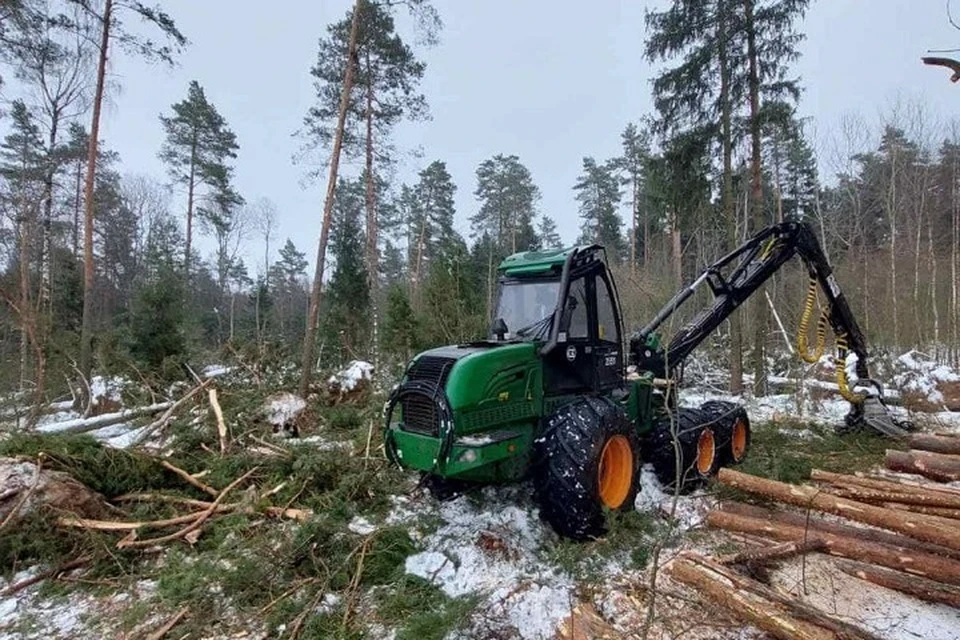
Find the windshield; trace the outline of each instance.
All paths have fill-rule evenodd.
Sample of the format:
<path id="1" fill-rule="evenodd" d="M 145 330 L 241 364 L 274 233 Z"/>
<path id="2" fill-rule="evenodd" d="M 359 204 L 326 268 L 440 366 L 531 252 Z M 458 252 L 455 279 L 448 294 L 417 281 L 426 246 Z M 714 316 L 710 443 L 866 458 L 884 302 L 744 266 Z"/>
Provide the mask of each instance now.
<path id="1" fill-rule="evenodd" d="M 549 327 L 549 320 L 557 304 L 559 285 L 559 281 L 530 280 L 528 281 L 509 281 L 502 283 L 494 320 L 501 319 L 505 322 L 508 331 L 514 335 L 518 334 L 541 338 L 547 334 Z"/>

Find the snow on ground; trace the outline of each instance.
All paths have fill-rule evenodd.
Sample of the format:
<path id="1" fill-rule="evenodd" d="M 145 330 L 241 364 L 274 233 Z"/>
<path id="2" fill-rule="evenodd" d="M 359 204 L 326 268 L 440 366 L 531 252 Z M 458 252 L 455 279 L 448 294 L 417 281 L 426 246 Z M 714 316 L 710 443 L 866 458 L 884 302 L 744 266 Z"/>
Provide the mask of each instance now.
<path id="1" fill-rule="evenodd" d="M 306 401 L 298 395 L 287 392 L 282 392 L 273 395 L 265 402 L 262 409 L 266 420 L 270 424 L 276 427 L 281 427 L 290 423 L 306 408 Z"/>
<path id="2" fill-rule="evenodd" d="M 574 581 L 562 571 L 544 561 L 540 554 L 545 538 L 552 535 L 539 520 L 537 509 L 530 502 L 530 487 L 521 485 L 510 487 L 489 487 L 482 490 L 479 497 L 463 496 L 435 507 L 442 524 L 420 541 L 424 550 L 407 558 L 405 566 L 407 572 L 435 583 L 449 596 L 478 595 L 483 599 L 474 615 L 486 632 L 502 633 L 506 637 L 534 640 L 553 638 L 558 623 L 568 615 L 576 601 Z M 421 508 L 398 502 L 398 508 L 388 518 L 388 522 L 401 522 Z"/>
<path id="3" fill-rule="evenodd" d="M 367 361 L 354 360 L 349 363 L 347 367 L 333 375 L 328 380 L 328 384 L 335 387 L 343 392 L 351 392 L 364 380 L 371 381 L 374 369 L 373 365 Z"/>

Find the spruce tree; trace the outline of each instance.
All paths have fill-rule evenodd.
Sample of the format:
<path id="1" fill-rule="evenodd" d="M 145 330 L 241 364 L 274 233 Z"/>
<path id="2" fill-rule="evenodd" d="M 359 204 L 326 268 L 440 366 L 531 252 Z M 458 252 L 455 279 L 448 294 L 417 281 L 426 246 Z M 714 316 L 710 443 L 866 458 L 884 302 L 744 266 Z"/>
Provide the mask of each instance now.
<path id="1" fill-rule="evenodd" d="M 549 250 L 562 248 L 563 243 L 561 238 L 557 232 L 555 221 L 550 216 L 543 215 L 538 224 L 537 233 L 538 248 L 542 250 Z"/>
<path id="2" fill-rule="evenodd" d="M 617 213 L 621 197 L 619 180 L 615 172 L 615 164 L 610 162 L 598 165 L 592 157 L 584 157 L 583 162 L 583 171 L 573 188 L 575 192 L 582 221 L 579 243 L 588 244 L 596 243 L 603 245 L 611 261 L 616 265 L 624 258 L 626 251 L 624 240 L 620 229 L 621 221 Z"/>
<path id="3" fill-rule="evenodd" d="M 651 236 L 652 217 L 649 210 L 649 203 L 646 190 L 651 157 L 651 134 L 648 128 L 639 128 L 633 123 L 629 123 L 621 134 L 622 156 L 616 159 L 616 166 L 622 174 L 622 183 L 627 187 L 631 214 L 629 228 L 630 265 L 631 273 L 635 273 L 638 263 L 642 263 L 645 268 L 649 265 L 649 243 Z"/>
<path id="4" fill-rule="evenodd" d="M 208 101 L 204 91 L 197 81 L 190 82 L 186 99 L 174 104 L 170 115 L 161 115 L 160 119 L 166 135 L 159 157 L 167 165 L 173 182 L 186 186 L 187 192 L 186 215 L 185 273 L 189 274 L 193 235 L 195 207 L 199 195 L 198 191 L 202 186 L 220 194 L 228 192 L 232 171 L 229 161 L 236 158 L 239 147 L 235 135 L 212 103 Z"/>
<path id="5" fill-rule="evenodd" d="M 409 237 L 413 240 L 409 257 L 411 285 L 416 293 L 431 261 L 442 255 L 452 237 L 455 212 L 454 199 L 456 188 L 444 162 L 436 160 L 419 173 L 419 180 L 409 196 L 411 204 L 409 214 Z"/>
<path id="6" fill-rule="evenodd" d="M 367 357 L 370 334 L 370 290 L 363 257 L 364 239 L 361 223 L 364 206 L 364 184 L 362 180 L 342 179 L 338 185 L 334 211 L 334 222 L 331 232 L 331 249 L 336 259 L 336 265 L 327 289 L 326 300 L 327 308 L 325 334 L 327 344 L 332 345 L 336 364 L 342 364 L 351 359 Z"/>

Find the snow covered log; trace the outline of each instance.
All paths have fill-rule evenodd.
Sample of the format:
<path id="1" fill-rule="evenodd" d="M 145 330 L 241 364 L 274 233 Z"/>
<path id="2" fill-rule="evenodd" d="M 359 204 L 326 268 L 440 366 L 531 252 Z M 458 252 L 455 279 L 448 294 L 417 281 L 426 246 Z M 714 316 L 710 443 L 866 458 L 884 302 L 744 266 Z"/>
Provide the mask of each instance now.
<path id="1" fill-rule="evenodd" d="M 724 607 L 731 613 L 780 638 L 789 640 L 854 639 L 873 640 L 877 637 L 859 628 L 831 617 L 826 613 L 798 599 L 784 595 L 757 581 L 737 573 L 705 557 L 687 552 L 682 554 L 666 567 L 667 572 L 674 578 L 695 588 L 716 603 Z"/>
<path id="2" fill-rule="evenodd" d="M 761 536 L 780 541 L 801 541 L 814 537 L 821 539 L 828 554 L 871 563 L 946 583 L 960 586 L 960 560 L 913 549 L 906 546 L 897 546 L 870 541 L 859 537 L 840 535 L 814 527 L 807 528 L 774 520 L 741 515 L 722 510 L 713 510 L 707 514 L 707 525 L 723 530 Z"/>
<path id="3" fill-rule="evenodd" d="M 852 520 L 897 532 L 924 541 L 960 550 L 960 528 L 948 526 L 925 515 L 896 511 L 824 493 L 821 489 L 810 486 L 798 486 L 758 477 L 723 467 L 716 476 L 722 484 L 788 504 L 835 514 Z"/>
<path id="4" fill-rule="evenodd" d="M 140 417 L 154 414 L 172 407 L 172 402 L 164 402 L 142 407 L 124 410 L 116 413 L 103 414 L 88 418 L 81 418 L 42 425 L 36 429 L 44 433 L 51 433 L 70 434 L 83 433 L 118 424 Z"/>
<path id="5" fill-rule="evenodd" d="M 846 573 L 880 586 L 907 594 L 928 602 L 941 603 L 960 609 L 960 588 L 942 584 L 934 581 L 897 571 L 862 563 L 849 561 L 837 561 L 838 567 Z"/>
<path id="6" fill-rule="evenodd" d="M 960 480 L 960 457 L 917 450 L 904 451 L 894 450 L 886 450 L 885 466 L 889 469 L 894 471 L 917 474 L 941 482 L 955 481 Z"/>
<path id="7" fill-rule="evenodd" d="M 906 442 L 911 449 L 946 454 L 951 454 L 956 455 L 960 454 L 960 437 L 950 437 L 921 433 L 909 435 Z"/>

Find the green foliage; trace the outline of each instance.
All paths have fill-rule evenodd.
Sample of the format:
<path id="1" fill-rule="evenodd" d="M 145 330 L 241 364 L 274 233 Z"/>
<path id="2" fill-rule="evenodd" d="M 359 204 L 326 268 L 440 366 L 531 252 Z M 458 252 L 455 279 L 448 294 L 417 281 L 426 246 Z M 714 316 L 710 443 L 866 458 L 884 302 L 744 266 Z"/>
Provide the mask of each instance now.
<path id="1" fill-rule="evenodd" d="M 362 411 L 356 407 L 348 405 L 343 405 L 331 409 L 328 413 L 328 420 L 330 428 L 336 431 L 347 431 L 358 428 L 364 424 L 364 419 Z"/>
<path id="2" fill-rule="evenodd" d="M 533 221 L 540 196 L 540 190 L 533 181 L 532 175 L 516 155 L 497 154 L 481 163 L 476 171 L 477 185 L 474 194 L 481 203 L 479 211 L 470 218 L 474 235 L 478 237 L 486 233 L 492 239 L 496 253 L 495 262 L 510 254 L 528 249 L 536 244 Z"/>
<path id="3" fill-rule="evenodd" d="M 405 290 L 399 285 L 392 285 L 387 293 L 387 304 L 383 320 L 382 347 L 384 353 L 402 366 L 411 359 L 417 341 L 418 329 L 418 324 Z"/>
<path id="4" fill-rule="evenodd" d="M 183 487 L 183 482 L 157 464 L 155 459 L 125 450 L 106 446 L 87 434 L 68 435 L 54 434 L 30 434 L 15 432 L 0 442 L 0 456 L 12 457 L 23 456 L 34 459 L 42 453 L 44 457 L 43 465 L 47 468 L 65 472 L 94 491 L 100 493 L 109 498 L 149 488 L 166 488 Z"/>
<path id="5" fill-rule="evenodd" d="M 626 248 L 620 227 L 621 221 L 617 212 L 621 198 L 620 185 L 616 173 L 616 163 L 611 160 L 599 166 L 592 157 L 584 157 L 583 162 L 583 170 L 574 187 L 582 221 L 581 236 L 577 243 L 586 244 L 598 243 L 604 246 L 612 263 L 618 263 L 626 256 Z"/>
<path id="6" fill-rule="evenodd" d="M 186 351 L 186 341 L 184 333 L 185 316 L 184 311 L 185 295 L 181 273 L 164 268 L 153 277 L 146 280 L 138 290 L 133 301 L 130 320 L 131 334 L 131 352 L 134 357 L 154 370 L 158 370 L 165 361 L 182 357 Z"/>
<path id="7" fill-rule="evenodd" d="M 394 584 L 389 592 L 378 601 L 377 614 L 386 624 L 398 628 L 396 640 L 441 640 L 461 628 L 468 619 L 470 613 L 476 605 L 477 598 L 464 597 L 452 599 L 445 595 L 440 588 L 419 577 L 407 575 Z"/>
<path id="8" fill-rule="evenodd" d="M 336 265 L 325 294 L 327 311 L 324 315 L 323 334 L 334 356 L 331 361 L 337 367 L 368 352 L 370 333 L 369 310 L 371 305 L 368 280 L 363 258 L 364 238 L 360 222 L 364 204 L 364 183 L 360 180 L 342 179 L 338 184 L 334 215 L 334 223 L 331 235 L 331 249 L 336 258 Z"/>

